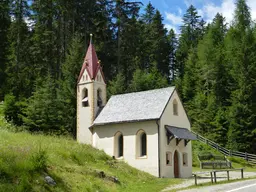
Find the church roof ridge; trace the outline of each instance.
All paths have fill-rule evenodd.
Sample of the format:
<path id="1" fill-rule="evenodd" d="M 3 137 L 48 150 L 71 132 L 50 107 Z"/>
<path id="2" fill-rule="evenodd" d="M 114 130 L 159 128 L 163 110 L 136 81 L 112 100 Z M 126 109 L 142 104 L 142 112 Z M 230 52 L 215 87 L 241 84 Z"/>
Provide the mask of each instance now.
<path id="1" fill-rule="evenodd" d="M 167 86 L 169 87 L 159 88 L 153 89 L 142 91 L 138 91 L 126 93 L 113 95 L 111 97 L 121 96 L 126 95 L 133 94 L 137 94 L 151 92 L 162 90 L 163 90 L 167 89 L 165 90 L 172 89 L 174 88 L 175 90 L 175 86 Z"/>

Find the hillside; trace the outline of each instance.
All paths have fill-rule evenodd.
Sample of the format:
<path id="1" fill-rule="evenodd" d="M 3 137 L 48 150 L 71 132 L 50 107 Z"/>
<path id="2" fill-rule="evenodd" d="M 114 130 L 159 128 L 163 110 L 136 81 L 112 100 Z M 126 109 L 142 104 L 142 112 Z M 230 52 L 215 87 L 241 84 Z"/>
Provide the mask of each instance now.
<path id="1" fill-rule="evenodd" d="M 129 166 L 123 162 L 113 160 L 102 151 L 92 148 L 91 146 L 79 144 L 70 138 L 64 137 L 59 137 L 40 135 L 33 135 L 24 132 L 16 133 L 7 130 L 8 126 L 11 129 L 11 125 L 5 122 L 0 114 L 0 136 L 1 140 L 0 155 L 0 191 L 63 191 L 81 191 L 85 192 L 104 191 L 112 191 L 110 192 L 120 191 L 124 192 L 129 191 L 153 191 L 151 192 L 159 191 L 169 185 L 181 181 L 172 179 L 158 179 L 146 173 L 137 170 Z M 45 182 L 45 176 L 51 176 L 57 184 L 53 187 Z M 118 181 L 114 182 L 114 176 Z M 1 104 L 0 111 L 1 113 Z"/>

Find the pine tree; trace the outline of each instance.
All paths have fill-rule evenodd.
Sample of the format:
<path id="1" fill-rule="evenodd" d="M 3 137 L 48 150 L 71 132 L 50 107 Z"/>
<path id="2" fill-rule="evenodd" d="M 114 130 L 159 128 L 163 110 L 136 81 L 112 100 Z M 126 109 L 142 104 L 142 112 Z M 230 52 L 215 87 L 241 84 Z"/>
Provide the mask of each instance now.
<path id="1" fill-rule="evenodd" d="M 161 74 L 155 66 L 150 73 L 149 71 L 149 73 L 139 69 L 136 70 L 133 75 L 133 78 L 129 86 L 129 92 L 135 92 L 148 90 L 153 89 L 162 88 L 167 86 L 168 84 L 167 79 L 161 75 Z"/>
<path id="2" fill-rule="evenodd" d="M 212 139 L 221 144 L 225 144 L 226 141 L 223 140 L 223 135 L 227 135 L 227 127 L 224 127 L 224 119 L 225 109 L 229 95 L 227 92 L 227 77 L 224 56 L 224 39 L 226 32 L 226 26 L 223 17 L 219 14 L 217 14 L 213 21 L 209 26 L 207 32 L 199 43 L 196 53 L 190 53 L 188 61 L 186 62 L 184 79 L 183 82 L 183 97 L 189 110 L 189 114 L 192 120 L 194 129 L 202 134 L 207 135 Z M 223 115 L 221 119 L 220 114 Z"/>
<path id="3" fill-rule="evenodd" d="M 178 43 L 177 40 L 176 35 L 173 29 L 172 28 L 169 32 L 168 36 L 168 40 L 170 48 L 169 61 L 170 77 L 170 81 L 172 82 L 175 78 L 177 74 L 176 58 L 176 54 L 177 44 Z"/>
<path id="4" fill-rule="evenodd" d="M 29 15 L 29 9 L 27 1 L 21 0 L 12 1 L 11 12 L 13 16 L 13 20 L 8 31 L 8 41 L 9 45 L 8 56 L 8 64 L 5 71 L 6 77 L 5 89 L 8 90 L 7 92 L 12 94 L 17 97 L 17 100 L 22 100 L 22 98 L 30 97 L 33 87 L 33 68 L 31 65 L 31 60 L 30 47 L 31 43 L 30 41 L 31 33 L 25 20 Z"/>
<path id="5" fill-rule="evenodd" d="M 39 80 L 36 84 L 36 88 L 32 95 L 28 101 L 28 106 L 25 111 L 25 115 L 23 117 L 24 124 L 27 126 L 30 131 L 40 131 L 45 133 L 64 134 L 68 132 L 63 126 L 63 120 L 65 117 L 66 112 L 62 110 L 62 103 L 57 99 L 56 86 L 53 80 L 49 74 L 44 80 L 45 81 Z"/>
<path id="6" fill-rule="evenodd" d="M 256 71 L 255 54 L 256 48 L 255 44 L 256 40 L 252 29 L 252 25 L 249 8 L 244 0 L 238 0 L 236 4 L 235 17 L 233 24 L 227 35 L 225 43 L 227 53 L 226 58 L 229 64 L 231 78 L 231 104 L 228 115 L 229 120 L 228 145 L 231 149 L 251 152 L 255 152 L 252 146 L 255 146 L 255 128 L 256 124 L 255 117 L 256 101 L 255 97 L 256 77 Z"/>
<path id="7" fill-rule="evenodd" d="M 63 123 L 63 126 L 66 131 L 73 133 L 73 134 L 75 138 L 76 128 L 76 111 L 77 103 L 76 105 L 77 100 L 76 91 L 78 75 L 81 67 L 83 55 L 83 46 L 81 38 L 77 35 L 73 37 L 73 39 L 68 48 L 67 56 L 65 61 L 62 66 L 61 70 L 63 75 L 63 79 L 61 79 L 59 87 L 57 96 L 58 100 L 62 105 L 59 105 L 62 107 L 60 111 L 64 111 L 69 115 L 62 119 Z"/>
<path id="8" fill-rule="evenodd" d="M 7 39 L 8 30 L 10 23 L 10 17 L 9 12 L 10 8 L 9 1 L 5 0 L 7 1 L 1 1 L 0 4 L 0 45 L 0 101 L 3 100 L 4 92 L 3 87 L 5 80 L 6 75 L 5 74 L 5 69 L 7 64 L 8 46 L 8 37 Z"/>
<path id="9" fill-rule="evenodd" d="M 189 53 L 193 53 L 196 51 L 190 49 L 196 49 L 199 40 L 201 39 L 204 32 L 204 22 L 198 14 L 198 13 L 195 7 L 191 5 L 187 10 L 187 11 L 183 17 L 183 24 L 181 27 L 181 33 L 178 42 L 178 46 L 176 52 L 176 58 L 177 60 L 176 65 L 177 73 L 175 81 L 175 85 L 176 85 L 178 90 L 183 93 L 187 92 L 187 90 L 183 91 L 183 82 L 185 77 L 184 76 L 186 72 L 186 68 L 192 67 L 193 63 L 188 67 L 185 66 L 187 62 L 191 62 L 192 61 L 186 61 L 189 59 Z"/>

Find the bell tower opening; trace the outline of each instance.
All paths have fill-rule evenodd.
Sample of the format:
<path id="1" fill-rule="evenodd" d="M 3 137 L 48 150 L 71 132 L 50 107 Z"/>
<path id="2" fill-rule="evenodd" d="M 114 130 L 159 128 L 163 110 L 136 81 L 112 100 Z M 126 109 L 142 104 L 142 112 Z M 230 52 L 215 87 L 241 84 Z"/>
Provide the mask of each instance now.
<path id="1" fill-rule="evenodd" d="M 84 88 L 82 92 L 82 107 L 88 107 L 89 106 L 88 93 L 88 89 L 86 88 Z"/>
<path id="2" fill-rule="evenodd" d="M 102 90 L 99 88 L 97 91 L 97 105 L 98 107 L 102 107 L 103 102 L 102 101 Z"/>

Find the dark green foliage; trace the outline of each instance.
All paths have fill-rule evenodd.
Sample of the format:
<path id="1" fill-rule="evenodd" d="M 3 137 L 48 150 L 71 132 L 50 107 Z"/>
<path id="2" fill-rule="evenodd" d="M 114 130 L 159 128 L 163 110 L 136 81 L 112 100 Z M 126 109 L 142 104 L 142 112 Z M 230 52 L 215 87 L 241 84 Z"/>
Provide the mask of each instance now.
<path id="1" fill-rule="evenodd" d="M 26 102 L 24 101 L 20 101 L 16 99 L 18 98 L 11 94 L 7 94 L 9 95 L 5 95 L 4 101 L 4 115 L 7 121 L 14 123 L 15 125 L 19 125 L 19 126 L 23 124 L 22 116 L 24 115 L 24 110 L 26 107 Z"/>
<path id="2" fill-rule="evenodd" d="M 7 1 L 1 1 L 0 4 L 0 45 L 0 101 L 3 100 L 4 93 L 3 92 L 3 87 L 5 80 L 6 74 L 4 74 L 7 63 L 8 47 L 8 37 L 7 39 L 9 24 L 10 26 L 10 17 L 9 13 L 10 7 L 10 2 L 6 0 Z"/>
<path id="3" fill-rule="evenodd" d="M 76 128 L 76 103 L 77 99 L 76 94 L 76 88 L 78 76 L 80 72 L 81 64 L 83 60 L 84 55 L 83 51 L 83 47 L 81 42 L 81 38 L 78 36 L 74 36 L 69 46 L 67 54 L 66 59 L 62 66 L 62 73 L 63 77 L 59 84 L 59 87 L 57 95 L 57 100 L 60 104 L 62 108 L 61 107 L 61 111 L 65 111 L 69 115 L 62 119 L 63 126 L 66 131 L 73 133 L 73 134 L 75 138 Z"/>
<path id="4" fill-rule="evenodd" d="M 222 145 L 237 150 L 256 152 L 256 57 L 256 32 L 255 23 L 251 20 L 250 11 L 245 0 L 237 0 L 234 20 L 228 26 L 222 14 L 217 14 L 211 23 L 206 24 L 192 4 L 187 10 L 183 18 L 179 36 L 175 35 L 174 30 L 166 31 L 161 13 L 150 3 L 145 7 L 145 11 L 141 14 L 142 3 L 124 0 L 108 1 L 99 0 L 83 1 L 79 0 L 69 1 L 35 0 L 30 3 L 24 0 L 0 1 L 0 102 L 5 95 L 4 107 L 5 118 L 17 125 L 25 125 L 32 131 L 39 131 L 58 134 L 71 133 L 75 136 L 76 130 L 76 93 L 77 79 L 89 41 L 89 34 L 93 33 L 93 40 L 107 83 L 108 98 L 112 95 L 158 88 L 175 85 L 182 99 L 191 120 L 193 129 L 208 137 Z"/>
<path id="5" fill-rule="evenodd" d="M 65 119 L 64 113 L 66 112 L 62 110 L 62 103 L 57 99 L 56 92 L 56 85 L 50 76 L 48 75 L 47 79 L 43 81 L 39 81 L 36 86 L 36 90 L 35 91 L 28 101 L 28 106 L 26 109 L 24 117 L 23 115 L 23 120 L 26 126 L 28 126 L 30 131 L 41 131 L 47 133 L 51 133 L 62 134 L 67 133 L 63 126 L 63 119 Z"/>
<path id="6" fill-rule="evenodd" d="M 141 70 L 139 69 L 134 72 L 133 77 L 133 78 L 129 87 L 129 91 L 132 92 L 143 91 L 152 89 L 161 88 L 168 86 L 168 83 L 166 78 L 162 76 L 160 72 L 158 72 L 156 68 L 149 72 L 150 73 Z"/>
<path id="7" fill-rule="evenodd" d="M 108 98 L 113 95 L 125 93 L 126 91 L 126 87 L 124 86 L 125 84 L 125 77 L 122 75 L 124 74 L 118 73 L 116 77 L 111 81 L 109 81 L 108 87 L 107 92 L 108 90 L 107 96 L 108 94 Z"/>

